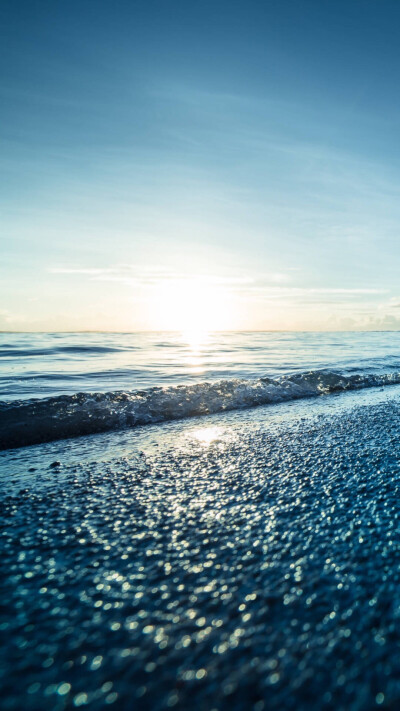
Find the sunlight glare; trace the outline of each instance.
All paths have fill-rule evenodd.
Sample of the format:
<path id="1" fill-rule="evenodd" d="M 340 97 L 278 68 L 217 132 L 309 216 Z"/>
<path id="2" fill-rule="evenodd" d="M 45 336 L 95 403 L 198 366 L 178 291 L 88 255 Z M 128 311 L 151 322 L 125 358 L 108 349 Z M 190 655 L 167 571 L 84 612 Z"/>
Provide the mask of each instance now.
<path id="1" fill-rule="evenodd" d="M 218 330 L 225 330 L 230 328 L 233 312 L 230 291 L 217 284 L 213 280 L 205 278 L 198 278 L 191 280 L 183 278 L 163 282 L 155 287 L 152 298 L 151 307 L 151 313 L 152 321 L 156 323 L 158 329 L 180 331 L 184 334 L 185 338 L 194 350 L 200 345 L 208 332 Z"/>
<path id="2" fill-rule="evenodd" d="M 223 432 L 223 428 L 216 426 L 211 427 L 207 427 L 196 430 L 191 433 L 191 437 L 197 440 L 197 442 L 205 446 L 209 445 L 216 440 L 220 438 Z"/>

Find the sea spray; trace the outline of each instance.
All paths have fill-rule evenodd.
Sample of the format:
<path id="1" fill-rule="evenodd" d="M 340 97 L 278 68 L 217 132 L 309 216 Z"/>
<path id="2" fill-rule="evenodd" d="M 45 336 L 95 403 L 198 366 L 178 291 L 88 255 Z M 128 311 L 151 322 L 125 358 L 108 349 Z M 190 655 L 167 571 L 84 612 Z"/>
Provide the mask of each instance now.
<path id="1" fill-rule="evenodd" d="M 132 427 L 262 405 L 318 396 L 338 392 L 400 383 L 400 372 L 378 374 L 362 373 L 346 375 L 337 371 L 317 370 L 287 375 L 274 379 L 267 377 L 252 380 L 234 379 L 166 387 L 156 387 L 130 392 L 80 393 L 41 399 L 22 400 L 0 403 L 0 449 L 19 447 L 59 439 Z"/>

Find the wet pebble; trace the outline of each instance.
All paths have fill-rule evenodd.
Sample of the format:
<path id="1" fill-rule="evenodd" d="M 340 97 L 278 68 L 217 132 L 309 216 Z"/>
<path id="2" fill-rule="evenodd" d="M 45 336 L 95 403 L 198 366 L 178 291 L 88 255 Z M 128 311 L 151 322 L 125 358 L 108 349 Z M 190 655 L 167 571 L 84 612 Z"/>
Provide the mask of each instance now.
<path id="1" fill-rule="evenodd" d="M 0 628 L 6 650 L 0 669 L 2 707 L 7 710 L 116 709 L 166 710 L 171 708 L 227 711 L 232 709 L 355 710 L 396 707 L 400 694 L 400 599 L 399 590 L 400 450 L 396 435 L 400 426 L 400 406 L 394 404 L 356 409 L 342 417 L 321 417 L 317 424 L 305 420 L 267 432 L 245 432 L 234 441 L 160 452 L 137 460 L 127 458 L 63 467 L 63 481 L 58 477 L 45 487 L 8 494 L 6 485 L 2 504 L 1 557 L 2 582 Z"/>

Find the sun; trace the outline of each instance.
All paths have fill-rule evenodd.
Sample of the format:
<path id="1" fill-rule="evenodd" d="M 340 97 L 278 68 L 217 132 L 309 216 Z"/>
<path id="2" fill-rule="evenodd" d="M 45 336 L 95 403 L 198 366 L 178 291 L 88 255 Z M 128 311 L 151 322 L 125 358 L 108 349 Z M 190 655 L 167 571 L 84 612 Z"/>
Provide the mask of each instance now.
<path id="1" fill-rule="evenodd" d="M 150 317 L 156 329 L 181 331 L 193 340 L 200 338 L 202 334 L 217 330 L 226 330 L 230 328 L 233 312 L 230 291 L 209 278 L 179 279 L 167 280 L 155 286 L 151 295 L 150 310 Z"/>

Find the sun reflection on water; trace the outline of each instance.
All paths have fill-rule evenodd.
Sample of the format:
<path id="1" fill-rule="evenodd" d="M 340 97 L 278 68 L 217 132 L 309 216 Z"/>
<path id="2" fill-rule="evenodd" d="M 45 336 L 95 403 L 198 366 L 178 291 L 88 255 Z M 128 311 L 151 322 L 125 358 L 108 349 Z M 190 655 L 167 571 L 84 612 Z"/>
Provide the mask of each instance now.
<path id="1" fill-rule="evenodd" d="M 205 446 L 209 445 L 213 442 L 221 438 L 223 431 L 223 427 L 213 426 L 198 429 L 191 432 L 191 437 L 201 444 Z"/>
<path id="2" fill-rule="evenodd" d="M 202 330 L 193 330 L 186 330 L 182 335 L 184 342 L 187 343 L 187 348 L 186 363 L 193 372 L 200 373 L 205 370 L 204 353 L 205 346 L 207 345 L 209 338 L 209 332 Z"/>

